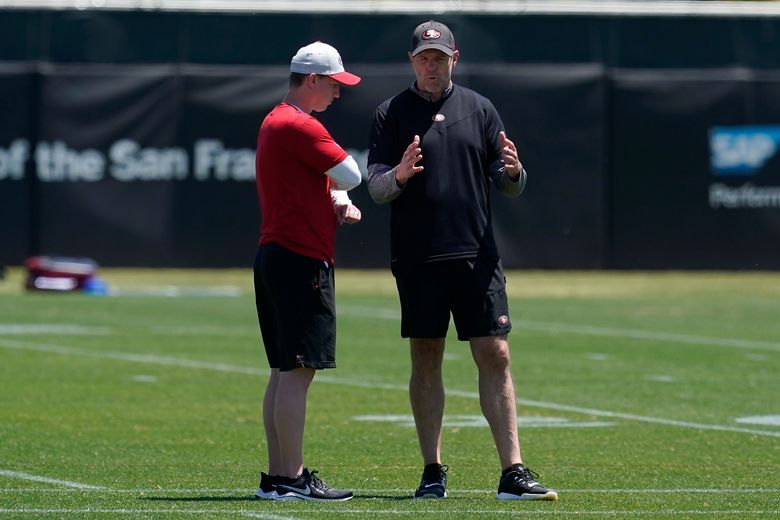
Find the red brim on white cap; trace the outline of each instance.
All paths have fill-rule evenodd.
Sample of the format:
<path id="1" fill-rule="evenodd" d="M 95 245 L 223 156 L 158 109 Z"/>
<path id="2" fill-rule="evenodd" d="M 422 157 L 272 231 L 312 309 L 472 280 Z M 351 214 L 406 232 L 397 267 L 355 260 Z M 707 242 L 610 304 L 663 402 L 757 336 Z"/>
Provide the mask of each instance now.
<path id="1" fill-rule="evenodd" d="M 349 86 L 353 86 L 358 84 L 362 80 L 359 76 L 352 74 L 348 72 L 344 71 L 339 73 L 331 74 L 330 77 L 342 84 Z"/>

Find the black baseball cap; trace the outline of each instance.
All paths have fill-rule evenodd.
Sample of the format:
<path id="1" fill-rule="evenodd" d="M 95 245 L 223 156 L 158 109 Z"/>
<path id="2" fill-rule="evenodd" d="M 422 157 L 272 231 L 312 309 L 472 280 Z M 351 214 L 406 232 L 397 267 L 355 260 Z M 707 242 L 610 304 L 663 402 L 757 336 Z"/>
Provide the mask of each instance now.
<path id="1" fill-rule="evenodd" d="M 453 55 L 456 49 L 455 40 L 454 36 L 448 27 L 442 23 L 431 20 L 418 25 L 415 29 L 412 36 L 410 53 L 414 56 L 420 52 L 429 49 L 435 49 L 443 52 L 449 56 Z"/>

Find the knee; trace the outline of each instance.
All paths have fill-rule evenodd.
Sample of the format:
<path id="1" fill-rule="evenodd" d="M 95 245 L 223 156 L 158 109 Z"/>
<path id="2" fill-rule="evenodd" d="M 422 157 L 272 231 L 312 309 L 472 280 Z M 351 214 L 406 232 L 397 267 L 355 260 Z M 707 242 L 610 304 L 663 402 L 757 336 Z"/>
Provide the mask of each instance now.
<path id="1" fill-rule="evenodd" d="M 433 357 L 413 357 L 411 369 L 412 378 L 418 381 L 423 381 L 428 382 L 437 380 L 441 378 L 442 366 L 442 362 Z"/>
<path id="2" fill-rule="evenodd" d="M 479 369 L 494 372 L 503 372 L 509 370 L 510 364 L 510 353 L 507 343 L 496 345 L 492 348 L 486 348 L 480 349 L 474 354 L 475 361 Z"/>
<path id="3" fill-rule="evenodd" d="M 422 375 L 435 374 L 441 371 L 443 359 L 444 346 L 443 341 L 436 339 L 414 339 L 411 344 L 411 353 L 412 371 Z"/>

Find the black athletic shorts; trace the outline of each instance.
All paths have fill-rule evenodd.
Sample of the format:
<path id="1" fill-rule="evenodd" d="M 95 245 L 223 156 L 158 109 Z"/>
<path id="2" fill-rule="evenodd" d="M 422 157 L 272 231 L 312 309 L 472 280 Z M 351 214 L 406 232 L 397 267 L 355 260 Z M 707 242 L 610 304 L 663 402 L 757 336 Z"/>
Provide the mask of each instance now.
<path id="1" fill-rule="evenodd" d="M 258 247 L 254 264 L 254 280 L 257 312 L 267 357 L 270 367 L 285 371 L 303 367 L 319 369 L 335 367 L 336 332 L 334 275 L 332 266 L 327 262 L 295 253 L 275 243 L 269 243 Z"/>
<path id="2" fill-rule="evenodd" d="M 472 337 L 507 335 L 511 331 L 504 273 L 500 259 L 478 257 L 471 259 L 449 260 L 410 265 L 393 262 L 392 269 L 398 290 L 402 312 L 401 335 L 405 338 L 440 338 L 446 336 L 451 314 L 460 340 L 465 341 Z"/>

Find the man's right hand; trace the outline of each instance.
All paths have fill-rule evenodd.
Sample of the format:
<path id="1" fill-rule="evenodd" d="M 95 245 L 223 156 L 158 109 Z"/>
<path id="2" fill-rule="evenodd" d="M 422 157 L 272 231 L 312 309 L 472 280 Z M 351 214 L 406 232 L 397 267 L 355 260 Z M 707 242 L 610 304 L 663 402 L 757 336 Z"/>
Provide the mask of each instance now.
<path id="1" fill-rule="evenodd" d="M 400 162 L 395 169 L 395 179 L 399 187 L 404 185 L 413 176 L 423 171 L 424 167 L 415 165 L 422 159 L 420 144 L 420 137 L 415 135 L 412 143 L 408 146 L 403 155 Z"/>
<path id="2" fill-rule="evenodd" d="M 360 222 L 362 217 L 361 212 L 357 207 L 350 203 L 349 204 L 341 205 L 337 204 L 334 208 L 335 213 L 339 224 L 354 224 Z"/>

